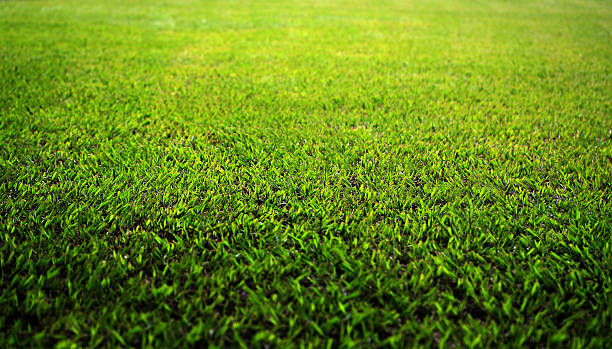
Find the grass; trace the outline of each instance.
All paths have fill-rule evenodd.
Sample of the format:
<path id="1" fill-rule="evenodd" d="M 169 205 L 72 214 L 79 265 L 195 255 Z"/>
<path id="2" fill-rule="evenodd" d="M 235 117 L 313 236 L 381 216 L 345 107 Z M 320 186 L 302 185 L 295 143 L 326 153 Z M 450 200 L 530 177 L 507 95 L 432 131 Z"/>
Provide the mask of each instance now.
<path id="1" fill-rule="evenodd" d="M 355 1 L 113 1 L 36 1 L 1 1 L 0 12 L 0 346 L 159 347 L 196 345 L 258 347 L 432 347 L 610 347 L 612 338 L 612 3 L 592 0 L 528 1 Z"/>

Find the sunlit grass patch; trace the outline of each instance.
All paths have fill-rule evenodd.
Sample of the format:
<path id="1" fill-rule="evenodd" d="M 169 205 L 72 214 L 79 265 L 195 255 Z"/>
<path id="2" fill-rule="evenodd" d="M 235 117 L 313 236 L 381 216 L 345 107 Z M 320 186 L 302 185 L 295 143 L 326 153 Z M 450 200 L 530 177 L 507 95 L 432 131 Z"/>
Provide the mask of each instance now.
<path id="1" fill-rule="evenodd" d="M 3 1 L 0 9 L 0 346 L 219 346 L 403 347 L 412 346 L 469 347 L 481 346 L 606 347 L 610 342 L 612 252 L 611 248 L 612 90 L 609 31 L 612 9 L 605 1 L 237 1 L 61 1 Z"/>

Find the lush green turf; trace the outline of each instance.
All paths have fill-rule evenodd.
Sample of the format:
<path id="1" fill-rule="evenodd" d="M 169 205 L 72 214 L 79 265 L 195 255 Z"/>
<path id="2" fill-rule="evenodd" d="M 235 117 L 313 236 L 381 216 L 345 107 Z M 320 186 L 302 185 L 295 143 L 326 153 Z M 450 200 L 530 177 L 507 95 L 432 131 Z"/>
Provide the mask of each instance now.
<path id="1" fill-rule="evenodd" d="M 0 346 L 169 346 L 202 343 L 224 346 L 501 346 L 611 346 L 612 340 L 612 4 L 609 0 L 537 1 L 311 1 L 57 1 L 0 1 Z"/>

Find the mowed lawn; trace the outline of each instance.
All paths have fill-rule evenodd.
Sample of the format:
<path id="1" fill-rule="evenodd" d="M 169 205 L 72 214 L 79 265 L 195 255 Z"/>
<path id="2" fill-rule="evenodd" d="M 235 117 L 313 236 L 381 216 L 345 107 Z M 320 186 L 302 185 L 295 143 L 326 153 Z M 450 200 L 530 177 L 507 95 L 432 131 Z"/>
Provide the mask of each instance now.
<path id="1" fill-rule="evenodd" d="M 173 347 L 177 346 L 268 347 L 608 347 L 612 345 L 612 4 L 609 0 L 501 1 L 404 0 L 170 1 L 111 0 L 85 1 L 11 1 L 0 1 L 0 347 Z"/>

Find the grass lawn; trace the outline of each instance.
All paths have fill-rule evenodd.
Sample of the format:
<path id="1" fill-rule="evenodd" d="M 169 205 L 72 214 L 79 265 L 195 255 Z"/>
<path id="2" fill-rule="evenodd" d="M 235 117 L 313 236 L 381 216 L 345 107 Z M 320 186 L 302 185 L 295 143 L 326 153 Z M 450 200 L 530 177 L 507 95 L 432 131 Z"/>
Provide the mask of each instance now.
<path id="1" fill-rule="evenodd" d="M 265 347 L 611 347 L 612 341 L 612 3 L 608 0 L 473 0 L 340 0 L 12 1 L 0 1 L 0 347 L 170 347 L 174 346 Z"/>

